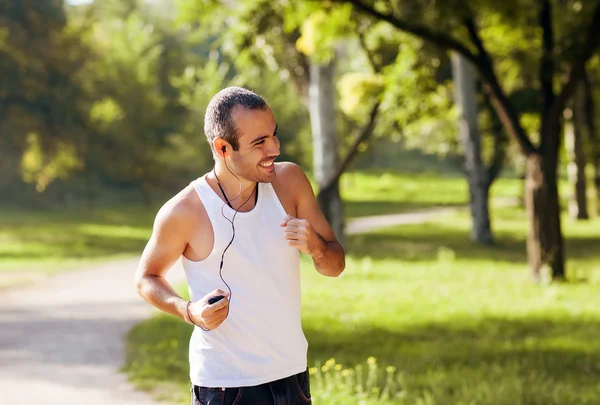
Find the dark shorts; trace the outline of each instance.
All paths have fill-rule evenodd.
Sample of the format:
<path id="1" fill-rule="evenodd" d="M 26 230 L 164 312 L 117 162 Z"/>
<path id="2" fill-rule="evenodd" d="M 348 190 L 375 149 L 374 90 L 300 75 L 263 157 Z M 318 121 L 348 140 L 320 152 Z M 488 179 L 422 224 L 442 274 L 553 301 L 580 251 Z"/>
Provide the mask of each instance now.
<path id="1" fill-rule="evenodd" d="M 307 369 L 303 372 L 286 378 L 255 386 L 247 387 L 225 388 L 202 387 L 196 386 L 192 386 L 192 405 L 298 405 L 311 404 L 309 373 Z"/>

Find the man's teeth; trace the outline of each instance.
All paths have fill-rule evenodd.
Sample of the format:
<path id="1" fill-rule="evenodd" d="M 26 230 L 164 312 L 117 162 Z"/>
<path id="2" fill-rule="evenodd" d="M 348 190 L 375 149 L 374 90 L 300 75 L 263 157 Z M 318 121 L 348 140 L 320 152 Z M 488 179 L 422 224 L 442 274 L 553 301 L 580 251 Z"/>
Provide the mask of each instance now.
<path id="1" fill-rule="evenodd" d="M 266 168 L 272 166 L 273 162 L 268 162 L 270 163 L 263 163 L 259 165 Z"/>

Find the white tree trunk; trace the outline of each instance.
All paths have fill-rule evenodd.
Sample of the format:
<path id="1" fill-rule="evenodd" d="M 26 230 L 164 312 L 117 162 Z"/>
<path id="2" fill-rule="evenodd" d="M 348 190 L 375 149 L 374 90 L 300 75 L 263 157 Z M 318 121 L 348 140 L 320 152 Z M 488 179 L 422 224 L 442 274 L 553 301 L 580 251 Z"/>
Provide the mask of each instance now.
<path id="1" fill-rule="evenodd" d="M 344 221 L 343 204 L 339 192 L 339 183 L 337 182 L 327 189 L 322 189 L 335 173 L 339 164 L 335 102 L 336 96 L 334 82 L 334 60 L 326 64 L 312 64 L 310 70 L 309 107 L 313 141 L 313 163 L 314 173 L 319 189 L 319 206 L 328 220 L 334 232 L 340 241 L 344 241 Z"/>
<path id="2" fill-rule="evenodd" d="M 493 237 L 491 229 L 489 214 L 489 184 L 486 180 L 486 169 L 482 162 L 481 155 L 481 143 L 477 120 L 477 106 L 476 99 L 475 78 L 472 67 L 467 59 L 456 53 L 452 53 L 452 69 L 455 86 L 455 98 L 460 111 L 460 125 L 461 139 L 465 155 L 465 165 L 470 197 L 470 206 L 472 218 L 472 228 L 471 239 L 482 244 L 493 244 Z"/>

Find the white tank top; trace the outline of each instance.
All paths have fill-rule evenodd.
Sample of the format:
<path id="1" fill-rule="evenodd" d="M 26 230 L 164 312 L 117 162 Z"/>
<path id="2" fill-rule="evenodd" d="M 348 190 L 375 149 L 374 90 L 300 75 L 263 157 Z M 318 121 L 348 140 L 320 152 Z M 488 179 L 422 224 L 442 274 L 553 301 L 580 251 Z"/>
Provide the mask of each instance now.
<path id="1" fill-rule="evenodd" d="M 235 239 L 225 254 L 222 275 L 232 291 L 228 318 L 217 328 L 208 332 L 196 326 L 190 339 L 189 354 L 191 383 L 199 386 L 218 387 L 253 386 L 289 376 L 304 371 L 307 366 L 307 343 L 301 325 L 301 298 L 299 250 L 288 246 L 281 225 L 286 213 L 270 183 L 259 183 L 257 204 L 250 212 L 238 212 L 235 218 Z M 192 183 L 207 212 L 212 225 L 214 236 L 213 249 L 207 258 L 201 261 L 191 261 L 182 255 L 182 261 L 189 287 L 190 299 L 196 301 L 217 288 L 229 291 L 218 274 L 222 252 L 232 238 L 232 225 L 221 214 L 232 220 L 235 211 L 220 199 L 203 176 Z"/>

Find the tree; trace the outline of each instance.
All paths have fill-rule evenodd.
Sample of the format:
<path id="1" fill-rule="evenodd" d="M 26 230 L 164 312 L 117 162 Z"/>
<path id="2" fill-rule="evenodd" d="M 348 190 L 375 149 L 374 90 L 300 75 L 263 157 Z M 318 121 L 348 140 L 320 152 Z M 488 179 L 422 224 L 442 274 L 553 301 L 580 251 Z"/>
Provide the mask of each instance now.
<path id="1" fill-rule="evenodd" d="M 168 9 L 157 11 L 144 6 L 144 2 L 132 0 L 126 2 L 111 0 L 97 0 L 88 7 L 87 18 L 94 34 L 88 41 L 97 56 L 94 61 L 87 64 L 83 74 L 86 84 L 92 89 L 95 97 L 90 114 L 91 130 L 87 135 L 85 182 L 86 190 L 91 200 L 105 188 L 126 190 L 142 197 L 145 202 L 151 203 L 155 195 L 163 199 L 162 192 L 175 192 L 212 165 L 212 156 L 202 133 L 204 109 L 212 95 L 222 88 L 230 71 L 210 56 L 210 48 L 199 36 L 197 26 L 178 26 L 163 15 L 174 12 Z"/>
<path id="2" fill-rule="evenodd" d="M 583 82 L 578 85 L 573 99 L 569 108 L 565 109 L 565 143 L 568 159 L 567 167 L 569 182 L 573 188 L 569 204 L 569 213 L 572 218 L 581 220 L 589 218 L 587 204 L 587 187 L 586 166 L 587 160 L 585 152 L 586 129 L 585 116 L 585 100 L 584 87 Z"/>
<path id="3" fill-rule="evenodd" d="M 478 114 L 476 98 L 476 79 L 469 61 L 459 54 L 453 53 L 452 58 L 453 71 L 456 93 L 456 102 L 460 107 L 460 120 L 461 136 L 465 157 L 465 165 L 467 180 L 469 184 L 470 206 L 473 222 L 471 238 L 476 241 L 483 244 L 493 244 L 493 237 L 490 223 L 489 208 L 489 188 L 491 183 L 486 176 L 487 172 L 482 162 L 481 155 L 481 142 L 478 121 Z"/>
<path id="4" fill-rule="evenodd" d="M 86 34 L 83 29 L 67 26 L 67 18 L 62 2 L 46 0 L 40 1 L 24 1 L 8 0 L 0 2 L 0 99 L 0 147 L 3 163 L 7 163 L 5 181 L 18 176 L 27 183 L 32 183 L 37 191 L 42 191 L 58 178 L 64 178 L 81 167 L 79 156 L 80 146 L 79 141 L 81 133 L 86 127 L 90 95 L 78 79 L 86 60 L 91 57 L 91 52 L 80 39 Z"/>
<path id="5" fill-rule="evenodd" d="M 343 243 L 344 227 L 343 205 L 339 191 L 339 179 L 329 185 L 328 181 L 339 165 L 338 146 L 336 124 L 336 97 L 334 80 L 335 58 L 323 63 L 312 62 L 310 69 L 309 107 L 311 120 L 313 141 L 313 172 L 319 188 L 318 201 L 320 207 L 325 216 L 329 221 L 338 239 Z M 325 191 L 324 186 L 329 186 Z"/>
<path id="6" fill-rule="evenodd" d="M 318 29 L 304 30 L 301 39 L 303 48 L 308 48 L 310 54 L 323 48 L 337 39 L 339 46 L 348 57 L 348 63 L 353 66 L 340 76 L 339 87 L 341 109 L 348 118 L 364 124 L 360 135 L 348 149 L 344 162 L 348 164 L 357 153 L 359 147 L 365 150 L 374 132 L 390 138 L 400 134 L 403 142 L 398 147 L 410 146 L 439 153 L 448 153 L 456 139 L 456 125 L 448 95 L 450 91 L 450 63 L 445 54 L 438 49 L 406 35 L 396 32 L 384 23 L 373 23 L 365 18 L 353 20 L 349 17 L 337 20 L 331 16 L 341 14 L 345 10 L 336 9 Z M 467 176 L 472 197 L 473 237 L 478 241 L 485 244 L 493 242 L 490 225 L 488 203 L 489 189 L 501 170 L 505 155 L 505 139 L 503 131 L 498 129 L 496 114 L 492 113 L 479 117 L 475 113 L 471 118 L 489 124 L 485 133 L 492 133 L 493 143 L 486 142 L 485 152 L 490 155 L 488 167 L 483 165 L 479 134 L 474 138 L 477 142 L 463 142 L 463 148 L 468 157 Z M 367 57 L 369 68 L 360 68 L 362 52 Z M 337 180 L 347 165 L 343 164 L 333 179 Z M 488 113 L 487 97 L 483 97 L 483 110 Z M 325 15 L 324 10 L 316 10 L 313 15 Z M 357 38 L 362 49 L 357 49 L 354 43 Z M 473 93 L 472 102 L 482 98 Z"/>
<path id="7" fill-rule="evenodd" d="M 597 215 L 600 215 L 600 139 L 598 136 L 596 123 L 595 119 L 596 115 L 596 108 L 592 86 L 592 81 L 590 73 L 586 72 L 583 83 L 584 86 L 585 102 L 584 112 L 585 116 L 585 125 L 587 129 L 589 143 L 591 151 L 591 155 L 590 159 L 593 167 L 593 176 L 596 198 L 596 207 Z"/>
<path id="8" fill-rule="evenodd" d="M 539 281 L 543 265 L 548 265 L 555 280 L 565 279 L 564 253 L 557 180 L 558 155 L 561 135 L 561 115 L 567 101 L 572 96 L 577 84 L 582 78 L 586 64 L 600 42 L 597 32 L 600 25 L 600 5 L 598 1 L 579 2 L 572 5 L 575 24 L 565 27 L 566 34 L 557 41 L 553 17 L 553 3 L 549 0 L 541 0 L 534 4 L 524 1 L 493 3 L 471 1 L 467 5 L 463 2 L 426 3 L 422 9 L 411 3 L 410 9 L 399 2 L 389 2 L 386 7 L 382 3 L 363 0 L 337 0 L 341 3 L 351 3 L 357 11 L 391 24 L 400 30 L 413 34 L 446 49 L 457 52 L 469 60 L 478 71 L 495 108 L 506 130 L 517 144 L 526 160 L 527 174 L 526 184 L 527 194 L 526 202 L 529 224 L 527 247 L 530 269 L 534 280 Z M 536 27 L 541 32 L 539 56 L 539 72 L 537 76 L 541 97 L 539 112 L 539 143 L 535 144 L 532 136 L 528 135 L 520 121 L 517 110 L 509 98 L 496 72 L 497 68 L 482 36 L 480 26 L 485 20 L 486 13 Z M 530 15 L 524 12 L 526 6 L 536 10 L 535 25 Z M 559 91 L 555 85 L 557 81 L 562 82 Z M 464 32 L 470 43 L 460 37 Z"/>

